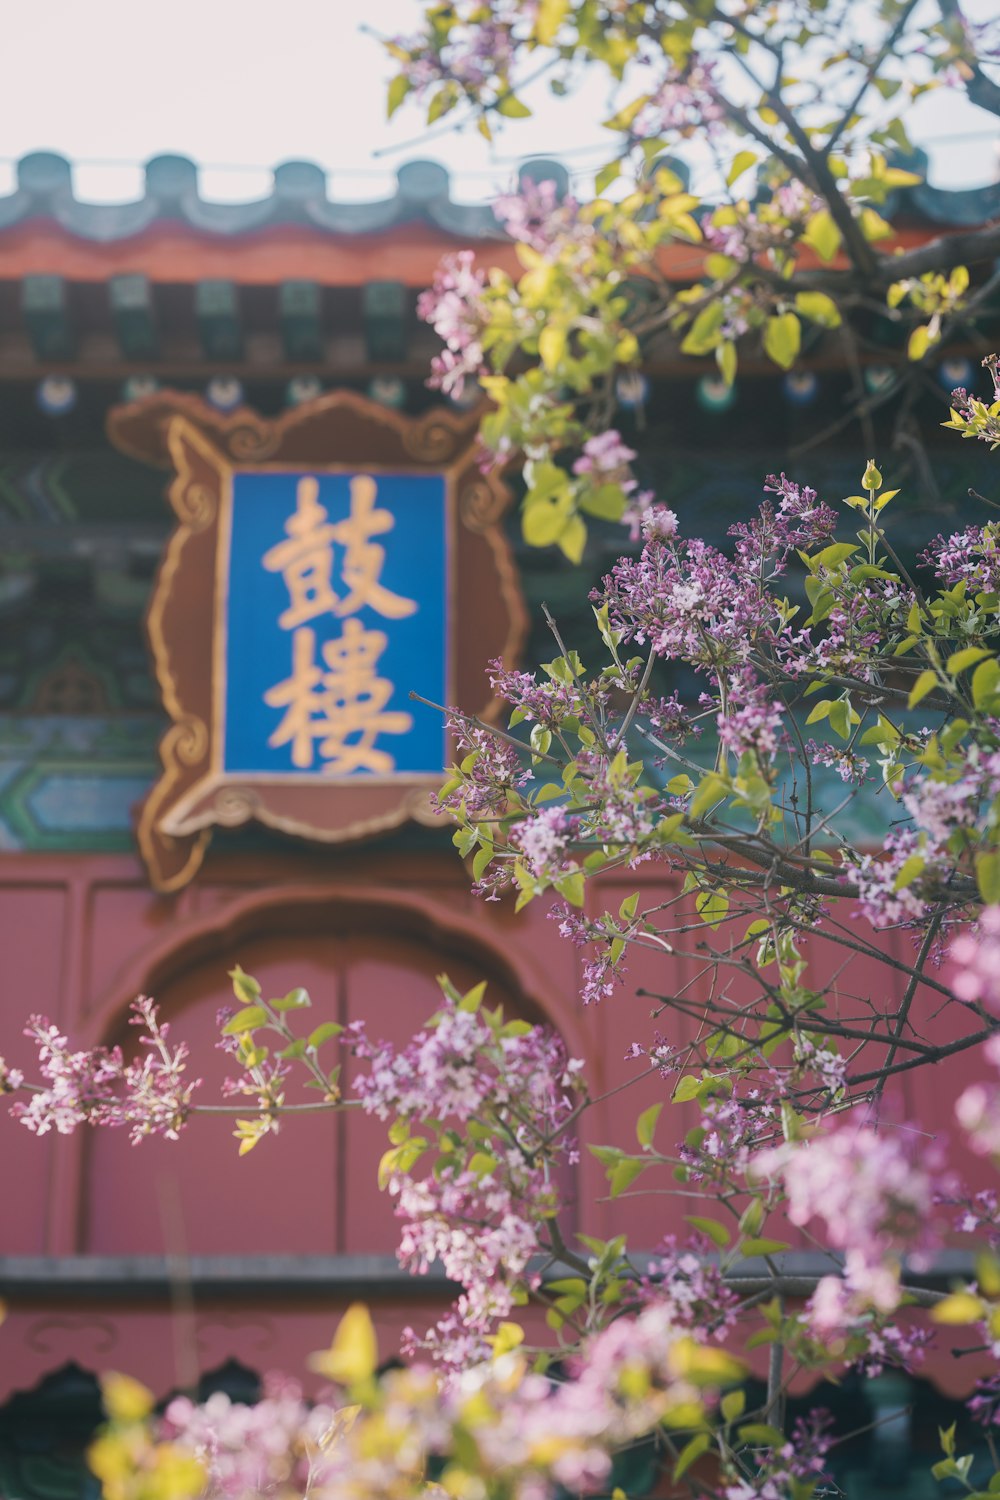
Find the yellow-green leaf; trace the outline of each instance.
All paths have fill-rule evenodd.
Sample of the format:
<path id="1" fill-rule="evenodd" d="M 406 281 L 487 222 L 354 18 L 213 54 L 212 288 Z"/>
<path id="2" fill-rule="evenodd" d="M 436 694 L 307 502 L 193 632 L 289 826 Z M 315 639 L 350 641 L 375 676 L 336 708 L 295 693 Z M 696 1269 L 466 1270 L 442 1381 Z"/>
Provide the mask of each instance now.
<path id="1" fill-rule="evenodd" d="M 339 1384 L 352 1386 L 369 1379 L 374 1373 L 378 1360 L 376 1335 L 368 1308 L 363 1304 L 357 1303 L 350 1306 L 341 1319 L 330 1348 L 312 1355 L 308 1362 L 311 1369 Z"/>
<path id="2" fill-rule="evenodd" d="M 823 261 L 828 262 L 836 255 L 841 243 L 841 233 L 828 210 L 822 209 L 809 219 L 802 241 L 811 247 Z"/>
<path id="3" fill-rule="evenodd" d="M 911 689 L 908 699 L 908 707 L 912 709 L 924 699 L 937 685 L 937 676 L 933 670 L 928 669 L 920 673 Z"/>
<path id="4" fill-rule="evenodd" d="M 543 46 L 551 46 L 554 42 L 560 27 L 569 10 L 569 0 L 541 0 L 536 17 L 534 31 L 539 44 Z"/>
<path id="5" fill-rule="evenodd" d="M 640 1114 L 636 1126 L 636 1134 L 639 1145 L 645 1148 L 651 1148 L 656 1125 L 663 1106 L 661 1101 L 650 1106 Z"/>
<path id="6" fill-rule="evenodd" d="M 575 564 L 579 564 L 582 560 L 587 538 L 587 527 L 581 516 L 575 514 L 564 525 L 558 537 L 558 544 L 563 553 Z"/>
<path id="7" fill-rule="evenodd" d="M 412 84 L 405 74 L 400 73 L 393 77 L 389 84 L 387 96 L 387 118 L 392 118 L 411 90 Z"/>
<path id="8" fill-rule="evenodd" d="M 933 335 L 929 326 L 925 325 L 920 325 L 913 330 L 909 337 L 907 349 L 908 359 L 915 362 L 924 358 L 933 343 L 937 343 L 937 338 Z"/>
<path id="9" fill-rule="evenodd" d="M 810 320 L 822 327 L 831 329 L 839 326 L 842 320 L 840 312 L 834 300 L 826 294 L 816 291 L 804 291 L 796 294 L 795 303 L 798 311 Z"/>
<path id="10" fill-rule="evenodd" d="M 267 1021 L 268 1015 L 264 1007 L 260 1005 L 250 1005 L 242 1009 L 226 1023 L 222 1030 L 223 1036 L 237 1035 L 254 1029 Z"/>
<path id="11" fill-rule="evenodd" d="M 532 111 L 512 94 L 506 94 L 495 108 L 500 115 L 510 118 L 525 118 L 531 116 Z"/>
<path id="12" fill-rule="evenodd" d="M 986 649 L 974 647 L 969 647 L 954 653 L 947 660 L 947 671 L 952 675 L 958 675 L 969 667 L 990 657 L 991 653 Z"/>
<path id="13" fill-rule="evenodd" d="M 975 861 L 976 880 L 981 897 L 986 904 L 993 905 L 1000 902 L 1000 850 L 976 854 Z"/>
<path id="14" fill-rule="evenodd" d="M 967 1292 L 955 1292 L 946 1297 L 931 1309 L 931 1319 L 938 1323 L 950 1325 L 965 1325 L 976 1322 L 984 1315 L 984 1305 L 979 1298 Z"/>
<path id="15" fill-rule="evenodd" d="M 566 329 L 549 323 L 541 332 L 539 336 L 539 354 L 543 365 L 547 370 L 552 370 L 558 365 L 565 355 L 567 347 L 567 334 Z"/>
<path id="16" fill-rule="evenodd" d="M 151 1412 L 154 1404 L 154 1396 L 146 1387 L 132 1377 L 111 1371 L 101 1379 L 102 1402 L 109 1419 L 116 1422 L 140 1422 Z"/>
<path id="17" fill-rule="evenodd" d="M 765 351 L 770 359 L 781 368 L 787 370 L 793 365 L 799 353 L 801 344 L 801 326 L 799 318 L 791 311 L 768 318 L 765 326 L 763 342 Z"/>
<path id="18" fill-rule="evenodd" d="M 726 1227 L 717 1221 L 706 1217 L 698 1216 L 685 1216 L 685 1222 L 692 1226 L 697 1231 L 706 1235 L 720 1248 L 726 1248 L 730 1242 L 730 1234 Z"/>
<path id="19" fill-rule="evenodd" d="M 727 186 L 732 186 L 738 179 L 745 172 L 755 165 L 758 159 L 755 153 L 749 150 L 744 150 L 737 153 L 733 160 L 726 177 Z"/>
<path id="20" fill-rule="evenodd" d="M 707 1452 L 711 1444 L 710 1433 L 702 1432 L 695 1435 L 684 1447 L 679 1454 L 674 1469 L 674 1479 L 679 1480 L 695 1462 Z"/>

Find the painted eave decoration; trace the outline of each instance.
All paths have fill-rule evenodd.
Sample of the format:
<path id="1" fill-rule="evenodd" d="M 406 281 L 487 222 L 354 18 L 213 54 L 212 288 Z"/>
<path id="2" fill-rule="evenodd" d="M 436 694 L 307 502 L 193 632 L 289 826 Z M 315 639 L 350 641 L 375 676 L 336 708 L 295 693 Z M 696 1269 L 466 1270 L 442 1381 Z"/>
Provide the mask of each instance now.
<path id="1" fill-rule="evenodd" d="M 476 415 L 437 410 L 415 420 L 348 391 L 337 391 L 267 420 L 244 407 L 225 416 L 194 396 L 165 391 L 111 410 L 108 434 L 121 452 L 174 471 L 168 497 L 177 521 L 162 558 L 145 625 L 159 689 L 170 724 L 159 746 L 163 772 L 140 808 L 136 835 L 152 884 L 165 893 L 185 886 L 201 864 L 213 828 L 254 822 L 323 844 L 362 839 L 411 820 L 435 822 L 431 797 L 453 755 L 443 715 L 410 694 L 489 720 L 498 712 L 485 674 L 490 659 L 516 660 L 527 624 L 512 555 L 499 521 L 512 497 L 497 475 L 480 471 L 475 447 Z"/>

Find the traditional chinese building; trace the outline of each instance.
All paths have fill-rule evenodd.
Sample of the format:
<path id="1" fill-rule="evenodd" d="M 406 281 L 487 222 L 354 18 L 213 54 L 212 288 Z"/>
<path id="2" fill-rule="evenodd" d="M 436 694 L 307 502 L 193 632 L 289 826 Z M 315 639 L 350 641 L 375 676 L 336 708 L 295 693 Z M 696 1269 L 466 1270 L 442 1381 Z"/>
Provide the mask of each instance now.
<path id="1" fill-rule="evenodd" d="M 305 985 L 318 1023 L 364 1017 L 377 1035 L 408 1037 L 435 1008 L 439 972 L 466 986 L 484 977 L 511 1014 L 548 1019 L 606 1089 L 628 1076 L 623 1045 L 644 1004 L 630 996 L 582 1014 L 577 953 L 534 906 L 520 915 L 475 901 L 448 832 L 427 815 L 427 795 L 447 757 L 441 718 L 408 691 L 438 703 L 471 693 L 489 654 L 536 661 L 551 652 L 538 607 L 546 599 L 571 642 L 587 652 L 590 590 L 622 547 L 620 530 L 596 527 L 581 569 L 523 547 L 500 486 L 482 481 L 469 457 L 476 413 L 443 406 L 423 385 L 435 343 L 414 309 L 442 251 L 469 245 L 512 267 L 512 254 L 488 208 L 453 203 L 446 172 L 428 161 L 402 167 L 394 194 L 374 204 L 331 199 L 323 171 L 305 162 L 278 167 L 267 199 L 239 205 L 203 201 L 194 164 L 171 156 L 149 162 L 142 199 L 114 207 L 77 201 L 65 160 L 38 154 L 20 162 L 16 191 L 0 201 L 0 922 L 4 968 L 0 1050 L 13 1064 L 31 1055 L 19 1032 L 28 1013 L 43 1013 L 82 1045 L 128 1041 L 128 1005 L 137 994 L 153 995 L 211 1086 L 227 1072 L 215 1021 L 236 962 L 278 996 Z M 397 1269 L 391 1204 L 374 1187 L 384 1131 L 376 1120 L 305 1117 L 240 1161 L 226 1126 L 198 1119 L 179 1140 L 129 1145 L 122 1131 L 36 1137 L 0 1118 L 0 1290 L 9 1312 L 0 1334 L 0 1496 L 82 1495 L 77 1449 L 96 1418 L 95 1371 L 124 1368 L 163 1394 L 181 1385 L 248 1390 L 266 1368 L 300 1369 L 350 1300 L 367 1299 L 389 1352 L 403 1323 L 430 1322 L 449 1289 L 433 1275 L 417 1282 Z M 865 457 L 851 433 L 824 432 L 850 390 L 835 344 L 827 339 L 792 377 L 749 366 L 732 392 L 665 343 L 650 350 L 645 377 L 622 390 L 641 478 L 706 535 L 718 537 L 757 500 L 763 475 L 783 466 L 831 493 L 855 490 Z M 601 1167 L 583 1151 L 577 1181 L 580 1229 L 653 1246 L 681 1217 L 637 1200 L 606 1202 Z M 971 194 L 912 189 L 893 206 L 899 236 L 908 243 L 1000 213 L 1000 187 Z M 934 469 L 897 454 L 917 514 L 983 483 L 977 445 L 934 440 Z M 587 1118 L 595 1142 L 627 1130 L 606 1106 Z M 945 388 L 972 380 L 972 349 L 938 373 Z M 328 808 L 330 770 L 366 783 Z M 864 367 L 871 391 L 899 352 L 890 345 Z M 636 875 L 608 881 L 601 900 L 613 907 L 636 886 Z M 945 1360 L 933 1376 L 943 1391 L 961 1390 L 963 1374 Z M 903 1462 L 885 1450 L 899 1424 L 856 1461 Z M 934 1117 L 928 1081 L 917 1082 L 911 1106 Z M 566 178 L 558 164 L 532 162 L 535 180 Z M 634 985 L 662 983 L 654 969 L 636 966 Z M 849 1397 L 899 1405 L 898 1390 Z"/>

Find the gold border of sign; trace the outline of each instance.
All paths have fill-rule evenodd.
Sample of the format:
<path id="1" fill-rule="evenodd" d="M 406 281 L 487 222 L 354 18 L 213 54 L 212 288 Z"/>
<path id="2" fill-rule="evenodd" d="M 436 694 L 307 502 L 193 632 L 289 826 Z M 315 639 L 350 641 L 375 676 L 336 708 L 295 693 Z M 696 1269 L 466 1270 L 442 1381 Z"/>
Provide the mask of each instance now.
<path id="1" fill-rule="evenodd" d="M 147 614 L 146 629 L 163 706 L 172 721 L 158 747 L 163 772 L 140 808 L 136 838 L 153 887 L 166 894 L 187 886 L 202 864 L 214 826 L 236 827 L 253 820 L 289 835 L 328 845 L 366 839 L 410 821 L 435 822 L 429 795 L 440 778 L 421 774 L 371 778 L 234 773 L 221 770 L 220 699 L 222 688 L 227 547 L 234 470 L 442 474 L 446 488 L 447 637 L 446 677 L 450 701 L 485 719 L 495 718 L 500 705 L 481 690 L 487 661 L 495 655 L 511 666 L 524 640 L 528 623 L 511 550 L 499 523 L 512 497 L 498 476 L 481 474 L 474 459 L 475 422 L 451 412 L 433 412 L 420 419 L 407 418 L 351 392 L 333 392 L 271 421 L 244 409 L 225 419 L 194 396 L 163 392 L 111 412 L 108 430 L 117 447 L 148 462 L 167 463 L 175 473 L 167 494 L 178 523 L 165 549 Z M 475 672 L 470 669 L 470 637 L 477 620 L 458 620 L 459 571 L 472 548 L 477 600 L 492 586 L 491 640 L 483 641 Z M 392 452 L 342 453 L 345 418 L 353 425 L 347 446 L 383 431 Z M 328 427 L 332 444 L 326 463 L 313 459 Z M 295 805 L 307 788 L 312 800 L 304 809 Z"/>

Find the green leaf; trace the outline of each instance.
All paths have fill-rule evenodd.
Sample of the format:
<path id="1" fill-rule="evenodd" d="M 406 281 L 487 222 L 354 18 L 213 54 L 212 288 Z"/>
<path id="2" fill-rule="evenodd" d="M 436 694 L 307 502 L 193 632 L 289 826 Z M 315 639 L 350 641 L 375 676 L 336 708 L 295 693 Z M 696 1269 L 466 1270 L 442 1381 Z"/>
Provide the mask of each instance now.
<path id="1" fill-rule="evenodd" d="M 560 27 L 569 10 L 569 0 L 541 0 L 537 11 L 534 30 L 536 39 L 541 46 L 550 46 L 554 43 Z"/>
<path id="2" fill-rule="evenodd" d="M 620 176 L 621 164 L 617 159 L 602 167 L 595 175 L 595 195 L 600 198 L 609 186 Z"/>
<path id="3" fill-rule="evenodd" d="M 844 562 L 858 551 L 858 544 L 842 543 L 833 543 L 823 549 L 811 559 L 812 563 L 828 571 L 835 571 Z"/>
<path id="4" fill-rule="evenodd" d="M 339 1035 L 344 1029 L 341 1025 L 331 1022 L 325 1022 L 316 1027 L 309 1035 L 307 1039 L 307 1045 L 310 1050 L 316 1050 L 326 1041 Z"/>
<path id="5" fill-rule="evenodd" d="M 909 338 L 907 348 L 907 355 L 909 360 L 915 362 L 923 359 L 932 345 L 938 340 L 933 337 L 928 325 L 920 325 L 913 330 Z"/>
<path id="6" fill-rule="evenodd" d="M 568 342 L 566 329 L 552 324 L 547 324 L 542 330 L 539 336 L 539 353 L 543 366 L 548 370 L 554 370 L 565 356 Z"/>
<path id="7" fill-rule="evenodd" d="M 717 928 L 725 918 L 729 909 L 729 899 L 722 890 L 701 891 L 694 902 L 700 918 L 713 928 Z"/>
<path id="8" fill-rule="evenodd" d="M 720 1248 L 725 1248 L 729 1245 L 731 1237 L 729 1232 L 724 1225 L 710 1218 L 691 1215 L 693 1216 L 685 1216 L 685 1222 L 712 1240 L 714 1244 Z"/>
<path id="9" fill-rule="evenodd" d="M 752 1237 L 743 1241 L 740 1246 L 740 1253 L 747 1257 L 772 1255 L 786 1250 L 790 1248 L 788 1243 L 768 1238 Z"/>
<path id="10" fill-rule="evenodd" d="M 271 1008 L 278 1012 L 285 1012 L 296 1009 L 310 1007 L 311 1001 L 309 994 L 303 987 L 296 987 L 283 997 L 270 1002 Z"/>
<path id="11" fill-rule="evenodd" d="M 251 1005 L 242 1009 L 233 1016 L 222 1029 L 222 1035 L 227 1036 L 242 1034 L 266 1023 L 268 1019 L 268 1013 L 262 1005 Z"/>
<path id="12" fill-rule="evenodd" d="M 912 709 L 922 701 L 938 684 L 937 674 L 932 670 L 928 669 L 920 673 L 911 689 L 908 699 L 908 708 Z"/>
<path id="13" fill-rule="evenodd" d="M 672 1094 L 672 1102 L 681 1103 L 694 1099 L 702 1086 L 704 1080 L 694 1075 L 688 1075 L 680 1079 Z"/>
<path id="14" fill-rule="evenodd" d="M 512 94 L 508 93 L 500 101 L 496 107 L 497 114 L 509 118 L 526 118 L 531 116 L 532 111 Z"/>
<path id="15" fill-rule="evenodd" d="M 715 352 L 717 365 L 727 386 L 732 387 L 737 372 L 738 358 L 735 343 L 726 340 L 717 344 Z"/>
<path id="16" fill-rule="evenodd" d="M 800 313 L 811 321 L 824 328 L 830 329 L 838 327 L 842 321 L 840 311 L 832 298 L 822 292 L 806 291 L 797 294 L 795 301 L 796 307 Z"/>
<path id="17" fill-rule="evenodd" d="M 697 1434 L 683 1447 L 678 1456 L 674 1469 L 674 1479 L 678 1481 L 696 1461 L 706 1453 L 711 1445 L 711 1435 L 705 1431 Z"/>
<path id="18" fill-rule="evenodd" d="M 977 1322 L 983 1317 L 985 1310 L 982 1300 L 968 1292 L 958 1291 L 947 1296 L 933 1307 L 930 1314 L 932 1321 L 943 1324 L 961 1326 Z"/>
<path id="19" fill-rule="evenodd" d="M 781 1449 L 787 1440 L 784 1434 L 775 1427 L 762 1423 L 750 1423 L 739 1428 L 738 1433 L 740 1440 L 752 1446 L 764 1446 Z"/>
<path id="20" fill-rule="evenodd" d="M 635 892 L 622 901 L 619 908 L 619 920 L 623 922 L 631 922 L 634 918 L 638 907 L 639 893 Z"/>
<path id="21" fill-rule="evenodd" d="M 757 163 L 758 158 L 754 152 L 749 150 L 744 150 L 737 153 L 733 160 L 726 177 L 727 186 L 731 186 L 748 170 Z"/>
<path id="22" fill-rule="evenodd" d="M 390 82 L 387 94 L 387 118 L 391 119 L 412 89 L 411 80 L 404 74 L 397 74 Z"/>
<path id="23" fill-rule="evenodd" d="M 991 656 L 990 652 L 982 648 L 969 647 L 951 654 L 947 662 L 947 671 L 952 675 L 958 675 L 969 667 Z"/>
<path id="24" fill-rule="evenodd" d="M 975 858 L 975 869 L 978 888 L 983 901 L 988 905 L 1000 903 L 1000 851 L 993 851 L 977 854 Z"/>
<path id="25" fill-rule="evenodd" d="M 245 973 L 241 966 L 237 965 L 229 973 L 233 986 L 233 990 L 236 997 L 243 1004 L 248 1005 L 253 1003 L 260 997 L 261 987 L 257 980 Z"/>
<path id="26" fill-rule="evenodd" d="M 763 341 L 765 351 L 770 359 L 782 369 L 787 370 L 793 365 L 799 353 L 801 344 L 801 323 L 795 313 L 787 312 L 766 319 Z"/>
<path id="27" fill-rule="evenodd" d="M 582 871 L 578 870 L 564 876 L 556 882 L 556 890 L 572 905 L 582 909 L 585 896 L 585 878 Z"/>
<path id="28" fill-rule="evenodd" d="M 828 210 L 822 209 L 810 218 L 802 238 L 804 243 L 810 246 L 823 261 L 828 262 L 836 255 L 841 243 L 841 233 Z"/>
<path id="29" fill-rule="evenodd" d="M 571 562 L 577 565 L 581 562 L 587 538 L 587 529 L 585 523 L 580 515 L 574 515 L 565 524 L 558 538 L 558 545 Z"/>
<path id="30" fill-rule="evenodd" d="M 696 820 L 728 795 L 729 787 L 726 781 L 715 773 L 710 772 L 703 777 L 693 795 L 688 811 L 689 818 Z"/>
<path id="31" fill-rule="evenodd" d="M 990 705 L 1000 685 L 1000 663 L 994 657 L 975 668 L 971 681 L 973 701 L 977 709 Z"/>
<path id="32" fill-rule="evenodd" d="M 736 1390 L 728 1393 L 723 1397 L 720 1403 L 721 1414 L 726 1422 L 734 1422 L 743 1414 L 746 1404 L 746 1393 L 742 1390 Z"/>
<path id="33" fill-rule="evenodd" d="M 625 1191 L 641 1174 L 649 1164 L 641 1159 L 623 1158 L 614 1168 L 609 1177 L 610 1189 L 610 1197 L 615 1198 Z"/>
<path id="34" fill-rule="evenodd" d="M 558 542 L 566 527 L 569 513 L 567 505 L 559 502 L 544 501 L 537 503 L 532 503 L 529 498 L 522 516 L 522 530 L 524 539 L 527 544 L 534 547 L 544 547 Z"/>
<path id="35" fill-rule="evenodd" d="M 644 1148 L 651 1148 L 656 1125 L 663 1106 L 661 1101 L 650 1106 L 641 1113 L 636 1124 L 636 1134 L 639 1145 Z"/>

